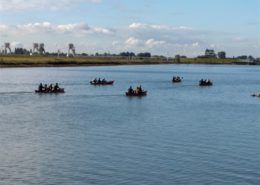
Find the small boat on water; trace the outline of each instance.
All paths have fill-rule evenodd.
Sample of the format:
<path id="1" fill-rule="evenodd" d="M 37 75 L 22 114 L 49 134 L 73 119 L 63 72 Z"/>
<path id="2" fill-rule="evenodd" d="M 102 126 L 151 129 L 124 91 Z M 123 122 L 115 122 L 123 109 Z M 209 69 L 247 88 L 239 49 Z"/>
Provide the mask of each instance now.
<path id="1" fill-rule="evenodd" d="M 65 93 L 65 92 L 64 88 L 60 88 L 57 82 L 53 87 L 53 84 L 50 84 L 49 87 L 46 83 L 43 87 L 43 85 L 41 82 L 39 86 L 38 85 L 38 90 L 35 90 L 35 93 L 42 94 L 52 94 Z"/>
<path id="2" fill-rule="evenodd" d="M 126 92 L 126 96 L 133 97 L 139 97 L 146 96 L 147 95 L 147 91 L 142 91 L 144 92 L 136 93 L 132 93 Z"/>
<path id="3" fill-rule="evenodd" d="M 172 80 L 173 83 L 181 83 L 183 78 L 178 76 L 174 76 Z"/>
<path id="4" fill-rule="evenodd" d="M 253 97 L 260 97 L 260 94 L 252 94 Z"/>
<path id="5" fill-rule="evenodd" d="M 59 88 L 61 89 L 53 90 L 45 90 L 47 91 L 43 90 L 41 91 L 39 90 L 35 90 L 35 93 L 42 94 L 54 94 L 65 93 L 65 92 L 64 88 Z"/>
<path id="6" fill-rule="evenodd" d="M 205 80 L 201 79 L 199 83 L 199 86 L 212 86 L 213 84 L 214 83 L 210 80 Z"/>
<path id="7" fill-rule="evenodd" d="M 113 85 L 114 83 L 114 81 L 110 81 L 104 80 L 106 79 L 100 80 L 101 79 L 97 80 L 96 79 L 89 82 L 91 83 L 89 84 L 93 85 L 98 86 Z"/>
<path id="8" fill-rule="evenodd" d="M 146 96 L 147 95 L 147 91 L 142 90 L 142 87 L 141 86 L 137 87 L 134 91 L 131 86 L 125 94 L 126 96 L 131 97 L 139 97 Z"/>

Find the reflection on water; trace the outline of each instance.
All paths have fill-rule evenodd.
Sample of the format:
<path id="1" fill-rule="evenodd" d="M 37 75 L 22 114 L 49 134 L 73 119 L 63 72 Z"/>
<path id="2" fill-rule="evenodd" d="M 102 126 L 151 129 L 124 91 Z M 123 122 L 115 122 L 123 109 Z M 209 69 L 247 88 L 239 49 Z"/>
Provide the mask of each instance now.
<path id="1" fill-rule="evenodd" d="M 251 66 L 163 65 L 155 66 L 86 67 L 72 68 L 48 68 L 0 69 L 0 185 L 19 184 L 23 185 L 38 184 L 76 184 L 80 185 L 91 184 L 142 184 L 146 185 L 173 184 L 260 184 L 260 113 L 260 99 L 252 98 L 250 94 L 259 92 L 260 76 L 260 67 Z M 59 82 L 66 90 L 66 94 L 56 95 L 37 95 L 32 92 L 40 82 L 47 83 Z M 139 85 L 148 90 L 148 96 L 143 98 L 126 98 L 124 93 L 130 85 Z M 94 87 L 89 85 L 89 81 L 96 77 L 103 77 L 116 80 L 114 86 L 104 87 Z M 208 78 L 213 80 L 215 86 L 207 88 L 198 87 L 198 81 L 202 78 Z M 183 84 L 171 84 L 172 75 L 179 75 L 184 77 Z"/>

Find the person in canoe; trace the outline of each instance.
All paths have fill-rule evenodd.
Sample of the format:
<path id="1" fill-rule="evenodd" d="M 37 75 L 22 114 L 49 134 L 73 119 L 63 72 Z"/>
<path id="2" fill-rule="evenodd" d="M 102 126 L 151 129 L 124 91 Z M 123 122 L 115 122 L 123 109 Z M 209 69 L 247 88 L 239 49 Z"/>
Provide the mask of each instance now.
<path id="1" fill-rule="evenodd" d="M 64 89 L 59 87 L 58 83 L 57 82 L 54 87 L 53 84 L 50 84 L 49 87 L 46 83 L 43 87 L 42 83 L 38 86 L 38 90 L 35 90 L 36 93 L 65 93 Z"/>
<path id="2" fill-rule="evenodd" d="M 172 80 L 173 83 L 180 83 L 182 80 L 183 79 L 179 76 L 174 76 Z"/>
<path id="3" fill-rule="evenodd" d="M 43 91 L 43 84 L 41 82 L 38 87 L 38 91 L 41 92 Z"/>
<path id="4" fill-rule="evenodd" d="M 211 80 L 207 79 L 206 80 L 202 79 L 201 79 L 199 83 L 200 86 L 212 86 L 213 84 L 213 82 Z"/>
<path id="5" fill-rule="evenodd" d="M 251 96 L 256 97 L 260 97 L 260 93 L 258 94 L 254 94 Z"/>
<path id="6" fill-rule="evenodd" d="M 133 94 L 134 92 L 133 88 L 132 87 L 131 85 L 128 90 L 129 95 L 130 94 Z"/>
<path id="7" fill-rule="evenodd" d="M 147 91 L 143 91 L 142 87 L 141 86 L 137 87 L 136 88 L 134 91 L 131 85 L 130 88 L 129 88 L 127 93 L 126 91 L 126 96 L 146 96 L 147 95 Z"/>
<path id="8" fill-rule="evenodd" d="M 47 92 L 48 90 L 48 86 L 49 85 L 45 84 L 43 90 L 43 92 Z"/>
<path id="9" fill-rule="evenodd" d="M 60 88 L 59 89 L 59 84 L 57 82 L 54 87 L 54 91 L 58 91 Z"/>
<path id="10" fill-rule="evenodd" d="M 139 94 L 143 92 L 141 85 L 139 86 L 137 86 L 135 92 L 135 93 Z"/>
<path id="11" fill-rule="evenodd" d="M 89 82 L 91 83 L 89 84 L 94 85 L 113 85 L 114 81 L 107 81 L 104 77 L 101 81 L 100 77 L 97 81 L 96 79 Z"/>
<path id="12" fill-rule="evenodd" d="M 48 91 L 51 92 L 53 91 L 53 84 L 50 84 L 48 88 Z"/>

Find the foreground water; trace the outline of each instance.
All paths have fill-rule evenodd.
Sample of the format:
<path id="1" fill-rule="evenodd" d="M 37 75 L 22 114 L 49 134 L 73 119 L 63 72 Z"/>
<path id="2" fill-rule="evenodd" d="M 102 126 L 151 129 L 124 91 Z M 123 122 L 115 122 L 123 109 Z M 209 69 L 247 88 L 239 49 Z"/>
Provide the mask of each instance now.
<path id="1" fill-rule="evenodd" d="M 21 185 L 48 184 L 78 185 L 93 184 L 101 185 L 116 184 L 132 185 L 185 184 L 260 184 L 260 99 L 251 97 L 250 94 L 260 92 L 260 67 L 251 66 L 221 66 L 187 65 L 159 65 L 155 66 L 129 66 L 111 67 L 47 68 L 0 69 L 0 185 L 6 185 L 17 184 Z M 60 82 L 67 92 L 62 95 L 39 95 L 32 93 L 40 82 L 49 83 Z M 148 90 L 148 96 L 143 98 L 128 98 L 124 96 L 125 90 L 131 85 L 139 85 Z M 88 81 L 98 76 L 116 80 L 115 85 L 108 87 L 94 87 L 89 85 Z M 214 86 L 209 88 L 201 88 L 196 85 L 201 78 L 211 78 L 214 82 Z M 173 75 L 181 75 L 185 79 L 183 83 L 174 85 L 170 81 Z"/>

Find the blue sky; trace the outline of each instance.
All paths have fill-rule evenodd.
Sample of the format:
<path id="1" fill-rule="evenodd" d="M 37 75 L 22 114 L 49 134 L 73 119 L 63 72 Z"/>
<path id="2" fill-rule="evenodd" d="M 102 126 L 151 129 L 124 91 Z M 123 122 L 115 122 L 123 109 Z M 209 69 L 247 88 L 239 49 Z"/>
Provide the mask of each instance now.
<path id="1" fill-rule="evenodd" d="M 260 0 L 252 0 L 248 1 L 244 0 L 61 0 L 57 1 L 51 0 L 0 0 L 0 42 L 1 46 L 5 42 L 11 42 L 14 47 L 18 45 L 23 47 L 30 48 L 33 42 L 44 42 L 47 50 L 54 51 L 58 49 L 66 50 L 67 43 L 72 42 L 74 43 L 78 52 L 85 52 L 89 53 L 102 52 L 109 52 L 116 53 L 124 51 L 132 51 L 137 52 L 148 51 L 156 54 L 160 54 L 172 56 L 176 54 L 181 54 L 192 56 L 203 54 L 205 48 L 212 48 L 218 51 L 223 50 L 227 51 L 227 56 L 233 56 L 245 54 L 250 55 L 259 56 L 260 46 Z"/>

